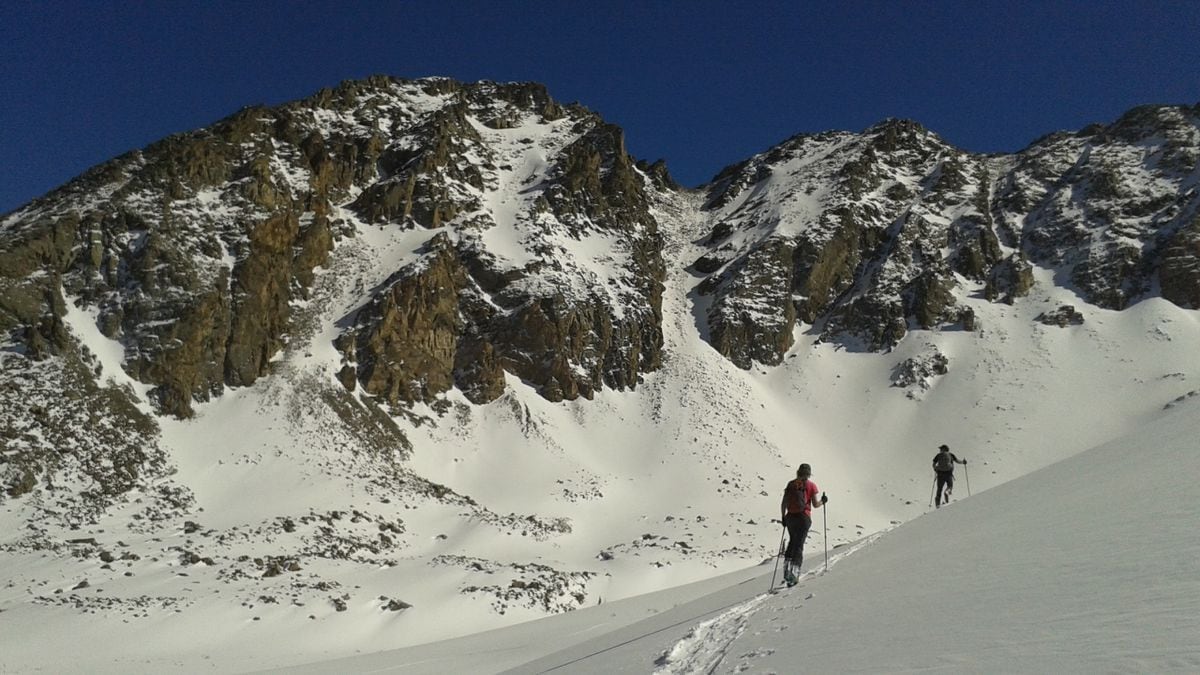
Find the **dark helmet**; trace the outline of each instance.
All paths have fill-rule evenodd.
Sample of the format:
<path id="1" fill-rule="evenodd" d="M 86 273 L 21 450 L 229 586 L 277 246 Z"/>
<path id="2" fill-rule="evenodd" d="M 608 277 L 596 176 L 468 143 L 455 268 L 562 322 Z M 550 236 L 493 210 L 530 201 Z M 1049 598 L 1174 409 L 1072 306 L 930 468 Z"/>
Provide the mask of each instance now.
<path id="1" fill-rule="evenodd" d="M 939 446 L 939 450 L 944 451 L 949 451 L 949 449 L 948 445 L 944 444 L 943 444 Z"/>
<path id="2" fill-rule="evenodd" d="M 807 463 L 802 463 L 799 467 L 797 471 L 797 476 L 810 476 L 812 472 L 811 471 L 811 466 Z"/>

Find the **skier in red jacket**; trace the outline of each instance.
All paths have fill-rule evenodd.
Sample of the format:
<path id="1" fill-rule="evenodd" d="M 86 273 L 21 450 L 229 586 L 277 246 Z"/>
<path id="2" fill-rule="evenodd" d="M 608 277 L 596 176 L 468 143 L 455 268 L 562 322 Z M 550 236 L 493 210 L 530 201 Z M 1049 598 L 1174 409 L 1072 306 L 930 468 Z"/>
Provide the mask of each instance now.
<path id="1" fill-rule="evenodd" d="M 781 519 L 788 532 L 788 543 L 785 553 L 785 562 L 784 579 L 788 586 L 794 586 L 797 582 L 802 560 L 804 543 L 811 525 L 811 509 L 823 506 L 829 499 L 822 493 L 818 499 L 819 488 L 810 480 L 811 468 L 809 464 L 803 462 L 797 470 L 797 478 L 786 485 L 781 505 Z"/>

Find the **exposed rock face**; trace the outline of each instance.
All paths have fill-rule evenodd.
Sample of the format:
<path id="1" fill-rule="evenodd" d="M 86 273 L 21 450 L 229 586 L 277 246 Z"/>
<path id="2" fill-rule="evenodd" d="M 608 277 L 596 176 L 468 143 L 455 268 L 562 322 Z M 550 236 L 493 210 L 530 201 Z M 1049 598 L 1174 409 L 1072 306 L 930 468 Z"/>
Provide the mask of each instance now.
<path id="1" fill-rule="evenodd" d="M 220 393 L 226 385 L 247 385 L 267 372 L 267 363 L 281 345 L 288 321 L 289 303 L 301 295 L 314 267 L 322 263 L 333 244 L 325 219 L 302 215 L 308 205 L 326 202 L 330 196 L 293 181 L 277 166 L 284 152 L 273 138 L 288 116 L 286 112 L 250 109 L 206 129 L 171 138 L 97 168 L 18 213 L 3 233 L 6 241 L 21 240 L 24 252 L 5 262 L 0 272 L 13 279 L 36 255 L 42 270 L 59 277 L 64 291 L 95 312 L 102 333 L 125 344 L 127 370 L 139 380 L 155 385 L 153 393 L 160 410 L 175 415 L 190 415 L 192 402 Z"/>
<path id="2" fill-rule="evenodd" d="M 1200 307 L 1200 268 L 1196 264 L 1200 202 L 1193 176 L 1200 153 L 1200 107 L 1154 106 L 1135 109 L 1110 126 L 1095 125 L 1076 134 L 1052 134 L 1013 156 L 977 156 L 962 152 L 912 122 L 890 120 L 858 134 L 830 133 L 797 137 L 718 174 L 707 189 L 712 230 L 708 250 L 692 267 L 707 276 L 699 290 L 714 297 L 708 318 L 714 347 L 739 365 L 778 363 L 790 346 L 796 322 L 816 325 L 825 339 L 869 350 L 888 349 L 914 328 L 958 327 L 974 331 L 975 315 L 955 299 L 981 284 L 986 299 L 1011 303 L 1033 289 L 1033 264 L 1055 269 L 1063 281 L 1077 286 L 1088 302 L 1117 310 L 1149 292 L 1156 280 L 1165 298 L 1185 307 Z"/>
<path id="3" fill-rule="evenodd" d="M 1187 230 L 1193 223 L 1200 204 L 1193 177 L 1200 155 L 1200 107 L 1148 106 L 1131 110 L 1110 126 L 1094 125 L 1074 134 L 1054 134 L 1038 141 L 1015 157 L 1013 168 L 996 187 L 996 218 L 1003 230 L 1018 237 L 1021 251 L 1034 263 L 1063 270 L 1088 302 L 1112 309 L 1122 309 L 1149 291 L 1155 277 L 1168 280 L 1164 298 L 1185 298 L 1188 275 L 1178 263 L 1181 243 L 1186 248 Z"/>
<path id="4" fill-rule="evenodd" d="M 249 108 L 209 128 L 173 137 L 105 164 L 6 220 L 0 270 L 5 281 L 0 328 L 18 335 L 33 357 L 57 352 L 64 344 L 62 291 L 96 313 L 101 332 L 125 345 L 127 372 L 152 386 L 155 403 L 166 414 L 190 416 L 193 404 L 262 377 L 287 339 L 292 307 L 306 299 L 315 269 L 324 263 L 337 240 L 369 224 L 405 229 L 442 229 L 432 262 L 398 269 L 353 322 L 354 334 L 338 341 L 346 356 L 341 380 L 394 402 L 427 401 L 457 384 L 474 400 L 488 401 L 501 394 L 505 369 L 540 387 L 551 399 L 588 396 L 600 386 L 630 387 L 659 364 L 662 262 L 656 220 L 649 214 L 646 187 L 671 181 L 660 164 L 643 177 L 624 148 L 622 132 L 582 108 L 559 106 L 540 85 L 461 84 L 447 80 L 402 81 L 383 77 L 349 83 L 279 108 Z M 593 263 L 568 254 L 557 238 L 596 239 L 614 273 L 597 293 Z M 533 251 L 528 261 L 511 261 L 490 251 L 488 240 L 497 236 Z"/>
<path id="5" fill-rule="evenodd" d="M 448 228 L 427 244 L 422 259 L 393 275 L 355 318 L 354 336 L 338 341 L 346 362 L 342 382 L 394 402 L 430 401 L 455 385 L 474 402 L 492 401 L 503 392 L 505 371 L 519 376 L 551 400 L 589 398 L 601 387 L 634 388 L 643 373 L 658 368 L 661 361 L 661 282 L 665 272 L 657 223 L 650 213 L 647 181 L 625 150 L 622 131 L 583 109 L 559 107 L 536 85 L 457 86 L 452 101 L 411 133 L 384 146 L 380 160 L 405 168 L 363 193 L 352 205 L 365 220 L 426 229 Z M 516 237 L 529 252 L 520 263 L 490 249 L 490 239 Z M 576 242 L 592 243 L 598 258 L 582 258 Z M 606 284 L 599 284 L 594 271 L 597 261 L 612 273 Z M 670 180 L 664 169 L 657 169 L 655 181 Z"/>
<path id="6" fill-rule="evenodd" d="M 993 267 L 987 277 L 987 282 L 985 288 L 985 297 L 991 301 L 1001 301 L 1011 305 L 1019 297 L 1023 297 L 1029 293 L 1034 284 L 1031 264 L 1022 255 L 1014 254 L 1001 261 Z"/>
<path id="7" fill-rule="evenodd" d="M 796 137 L 767 152 L 721 173 L 709 189 L 709 209 L 715 224 L 709 240 L 715 251 L 698 261 L 697 270 L 713 272 L 701 290 L 715 294 L 709 320 L 716 348 L 745 368 L 751 360 L 777 364 L 791 344 L 795 321 L 824 322 L 826 338 L 849 341 L 877 351 L 895 344 L 908 332 L 910 320 L 924 329 L 961 322 L 962 313 L 951 292 L 957 285 L 955 274 L 982 280 L 1003 255 L 988 209 L 990 181 L 985 163 L 951 147 L 915 123 L 890 120 L 861 134 L 835 133 Z M 752 321 L 747 321 L 746 307 L 756 308 Z"/>
<path id="8" fill-rule="evenodd" d="M 1167 238 L 1162 248 L 1161 264 L 1158 271 L 1158 279 L 1163 297 L 1179 306 L 1192 309 L 1200 309 L 1200 216 L 1189 224 L 1183 227 Z"/>
<path id="9" fill-rule="evenodd" d="M 752 360 L 770 364 L 778 363 L 793 341 L 792 332 L 797 312 L 790 298 L 791 280 L 788 270 L 794 249 L 787 241 L 769 241 L 739 261 L 736 277 L 726 287 L 727 292 L 720 296 L 712 311 L 720 318 L 711 325 L 713 346 L 740 367 L 749 368 Z"/>
<path id="10" fill-rule="evenodd" d="M 439 240 L 428 258 L 420 263 L 422 270 L 403 269 L 387 290 L 375 296 L 369 305 L 359 313 L 360 329 L 355 351 L 360 361 L 359 378 L 366 390 L 393 400 L 409 402 L 430 400 L 453 385 L 456 348 L 463 326 L 458 310 L 458 297 L 466 282 L 466 274 L 453 253 Z"/>

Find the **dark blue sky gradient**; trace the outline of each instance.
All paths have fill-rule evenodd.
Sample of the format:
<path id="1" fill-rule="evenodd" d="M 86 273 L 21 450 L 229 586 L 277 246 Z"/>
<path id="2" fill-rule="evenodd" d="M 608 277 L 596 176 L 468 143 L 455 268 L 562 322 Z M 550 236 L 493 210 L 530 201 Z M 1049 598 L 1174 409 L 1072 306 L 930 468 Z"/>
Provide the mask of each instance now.
<path id="1" fill-rule="evenodd" d="M 348 79 L 381 73 L 404 77 L 440 75 L 463 80 L 540 81 L 562 102 L 579 101 L 626 130 L 628 151 L 642 159 L 664 158 L 680 183 L 698 185 L 722 168 L 800 132 L 864 128 L 886 117 L 911 117 L 967 151 L 1016 151 L 1044 133 L 1110 121 L 1135 104 L 1200 102 L 1200 2 L 948 2 L 532 2 L 249 2 L 36 2 L 0 0 L 0 213 L 10 211 L 105 160 L 173 133 L 204 126 L 251 103 L 279 104 Z"/>

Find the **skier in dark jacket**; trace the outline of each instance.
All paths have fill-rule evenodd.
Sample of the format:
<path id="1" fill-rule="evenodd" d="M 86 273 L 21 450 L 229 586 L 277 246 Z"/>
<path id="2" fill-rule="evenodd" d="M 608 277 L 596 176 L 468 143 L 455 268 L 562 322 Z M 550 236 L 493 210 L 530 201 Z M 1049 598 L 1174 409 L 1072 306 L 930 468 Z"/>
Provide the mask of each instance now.
<path id="1" fill-rule="evenodd" d="M 809 464 L 804 463 L 799 466 L 796 479 L 787 483 L 781 504 L 781 519 L 788 532 L 788 543 L 785 553 L 784 579 L 788 586 L 794 586 L 797 582 L 802 560 L 803 545 L 811 525 L 811 509 L 820 507 L 829 501 L 823 492 L 818 500 L 819 488 L 810 480 L 811 468 Z"/>
<path id="2" fill-rule="evenodd" d="M 948 445 L 941 444 L 937 455 L 933 459 L 932 464 L 936 477 L 936 496 L 935 505 L 940 508 L 942 502 L 948 503 L 953 487 L 953 478 L 954 464 L 967 464 L 966 459 L 959 460 L 949 449 Z"/>

